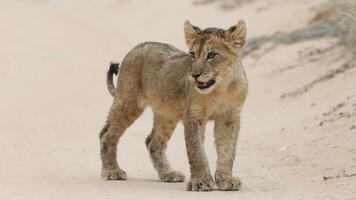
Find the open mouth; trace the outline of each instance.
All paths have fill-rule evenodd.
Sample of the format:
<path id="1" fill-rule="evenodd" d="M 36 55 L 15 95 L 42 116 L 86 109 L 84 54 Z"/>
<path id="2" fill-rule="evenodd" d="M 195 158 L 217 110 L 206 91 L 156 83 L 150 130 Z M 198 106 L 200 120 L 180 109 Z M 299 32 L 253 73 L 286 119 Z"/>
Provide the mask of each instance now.
<path id="1" fill-rule="evenodd" d="M 208 80 L 210 81 L 205 82 L 201 82 L 196 80 L 196 84 L 199 89 L 206 89 L 214 85 L 216 81 L 212 79 Z"/>

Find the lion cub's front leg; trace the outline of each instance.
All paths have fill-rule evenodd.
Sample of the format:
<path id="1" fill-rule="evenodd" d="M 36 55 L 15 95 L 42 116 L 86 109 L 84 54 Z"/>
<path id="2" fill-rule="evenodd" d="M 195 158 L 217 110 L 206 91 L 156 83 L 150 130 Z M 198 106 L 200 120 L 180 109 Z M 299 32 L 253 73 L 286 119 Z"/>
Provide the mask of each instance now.
<path id="1" fill-rule="evenodd" d="M 214 183 L 210 171 L 206 155 L 203 147 L 204 139 L 204 135 L 206 120 L 200 115 L 199 111 L 193 111 L 190 107 L 186 112 L 183 120 L 184 124 L 184 129 L 187 152 L 190 168 L 191 178 L 187 185 L 187 190 L 192 191 L 209 191 L 213 189 Z"/>
<path id="2" fill-rule="evenodd" d="M 241 183 L 238 177 L 233 177 L 232 173 L 233 167 L 233 163 L 235 158 L 236 150 L 236 145 L 239 132 L 240 124 L 240 120 L 239 116 L 234 117 L 228 116 L 220 116 L 215 122 L 214 132 L 215 138 L 215 142 L 218 156 L 216 172 L 215 173 L 215 182 L 219 189 L 222 190 L 232 191 L 241 189 L 240 188 Z"/>

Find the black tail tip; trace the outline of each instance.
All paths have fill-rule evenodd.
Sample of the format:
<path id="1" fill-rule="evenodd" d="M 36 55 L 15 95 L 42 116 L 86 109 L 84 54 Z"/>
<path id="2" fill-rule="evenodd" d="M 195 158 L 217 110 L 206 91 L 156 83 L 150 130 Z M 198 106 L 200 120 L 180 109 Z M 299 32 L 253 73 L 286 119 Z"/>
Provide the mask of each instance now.
<path id="1" fill-rule="evenodd" d="M 116 75 L 118 74 L 119 66 L 121 64 L 117 63 L 111 62 L 109 69 L 109 72 Z"/>

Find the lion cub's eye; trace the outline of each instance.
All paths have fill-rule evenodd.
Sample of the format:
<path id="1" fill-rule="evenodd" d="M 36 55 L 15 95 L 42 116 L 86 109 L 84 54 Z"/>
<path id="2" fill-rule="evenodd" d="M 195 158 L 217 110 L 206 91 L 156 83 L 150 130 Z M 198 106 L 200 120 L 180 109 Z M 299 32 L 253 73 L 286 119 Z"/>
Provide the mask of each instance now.
<path id="1" fill-rule="evenodd" d="M 209 60 L 214 59 L 217 55 L 217 53 L 213 52 L 209 52 L 207 55 L 207 60 Z"/>
<path id="2" fill-rule="evenodd" d="M 191 51 L 189 53 L 192 59 L 195 59 L 195 52 Z"/>

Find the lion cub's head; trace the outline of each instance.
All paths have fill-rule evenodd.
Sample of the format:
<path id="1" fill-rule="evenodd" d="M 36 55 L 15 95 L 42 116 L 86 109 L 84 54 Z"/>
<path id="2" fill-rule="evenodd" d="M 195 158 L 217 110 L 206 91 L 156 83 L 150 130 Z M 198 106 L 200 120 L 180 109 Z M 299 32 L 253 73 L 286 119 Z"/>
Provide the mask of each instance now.
<path id="1" fill-rule="evenodd" d="M 234 69 L 239 58 L 241 49 L 245 43 L 246 33 L 246 25 L 241 19 L 237 25 L 226 30 L 217 28 L 208 28 L 203 30 L 193 25 L 188 21 L 185 22 L 184 27 L 185 39 L 189 49 L 189 51 L 193 61 L 190 67 L 190 74 L 195 84 L 197 90 L 202 93 L 208 93 L 212 91 L 216 85 L 220 84 L 223 85 L 227 85 L 232 79 L 234 75 Z"/>

